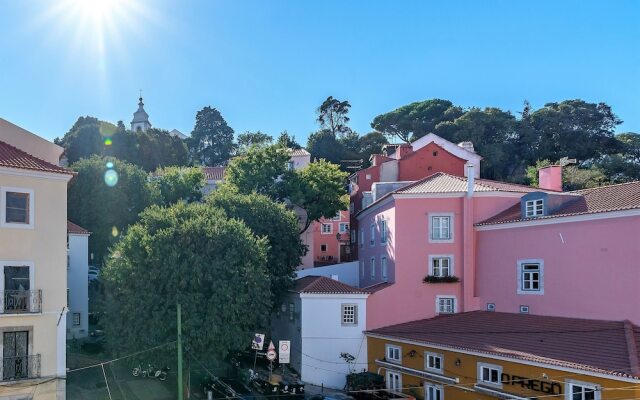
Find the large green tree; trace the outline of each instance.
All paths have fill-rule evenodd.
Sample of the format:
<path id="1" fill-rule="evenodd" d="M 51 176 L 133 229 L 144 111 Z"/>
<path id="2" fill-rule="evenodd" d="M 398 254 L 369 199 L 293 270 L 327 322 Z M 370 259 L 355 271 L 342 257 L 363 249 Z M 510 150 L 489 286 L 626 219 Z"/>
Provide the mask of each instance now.
<path id="1" fill-rule="evenodd" d="M 241 134 L 239 134 L 237 139 L 238 145 L 238 152 L 242 153 L 246 152 L 250 147 L 257 146 L 266 146 L 270 145 L 273 141 L 273 137 L 260 131 L 252 132 L 248 131 Z"/>
<path id="2" fill-rule="evenodd" d="M 347 101 L 341 101 L 330 96 L 318 107 L 317 112 L 318 116 L 316 121 L 320 124 L 321 129 L 330 131 L 335 136 L 339 136 L 347 134 L 352 130 L 348 126 L 349 119 L 348 114 L 351 107 L 350 103 Z"/>
<path id="3" fill-rule="evenodd" d="M 338 139 L 334 133 L 327 129 L 324 129 L 313 133 L 308 137 L 307 146 L 307 150 L 310 152 L 312 159 L 323 159 L 339 165 L 343 159 L 345 152 L 344 146 Z"/>
<path id="4" fill-rule="evenodd" d="M 222 165 L 228 161 L 234 149 L 234 131 L 228 124 L 217 109 L 208 106 L 197 112 L 195 125 L 190 137 L 186 140 L 194 162 L 200 164 L 208 166 L 217 166 Z"/>
<path id="5" fill-rule="evenodd" d="M 176 340 L 176 303 L 182 307 L 182 339 L 186 348 L 203 359 L 225 357 L 230 351 L 245 348 L 256 329 L 266 326 L 271 305 L 270 280 L 267 265 L 267 238 L 257 238 L 241 220 L 227 218 L 223 210 L 200 203 L 184 204 L 180 203 L 169 208 L 154 206 L 142 213 L 139 222 L 132 226 L 115 247 L 103 272 L 107 296 L 105 326 L 111 346 L 117 354 L 128 353 Z"/>
<path id="6" fill-rule="evenodd" d="M 95 154 L 103 154 L 105 147 L 104 140 L 114 134 L 117 130 L 116 126 L 106 122 L 100 121 L 94 117 L 87 116 L 85 117 L 79 117 L 69 131 L 60 139 L 56 138 L 55 143 L 65 148 L 65 153 L 69 163 L 73 163 L 83 158 L 87 158 Z"/>
<path id="7" fill-rule="evenodd" d="M 188 164 L 189 160 L 189 154 L 186 145 L 182 139 L 170 135 L 168 131 L 153 128 L 145 132 L 130 132 L 136 135 L 138 146 L 138 162 L 136 163 L 149 172 L 154 171 L 158 168 L 168 166 L 184 166 Z"/>
<path id="8" fill-rule="evenodd" d="M 382 133 L 377 131 L 373 131 L 364 135 L 359 138 L 359 158 L 363 160 L 363 167 L 366 168 L 371 165 L 369 160 L 372 154 L 380 154 L 383 146 L 388 143 L 387 137 Z"/>
<path id="9" fill-rule="evenodd" d="M 114 244 L 129 225 L 137 221 L 139 213 L 158 199 L 158 192 L 147 182 L 148 174 L 139 167 L 111 158 L 105 158 L 94 155 L 87 159 L 82 159 L 70 166 L 77 174 L 68 186 L 67 213 L 70 220 L 82 226 L 92 232 L 89 242 L 89 251 L 94 254 L 94 261 L 100 265 L 110 246 Z"/>
<path id="10" fill-rule="evenodd" d="M 253 192 L 264 195 L 276 200 L 282 198 L 282 182 L 280 178 L 285 172 L 291 156 L 290 150 L 284 147 L 277 145 L 272 145 L 264 148 L 252 147 L 244 154 L 232 159 L 225 171 L 225 184 L 230 185 L 238 190 L 238 192 L 247 194 Z"/>
<path id="11" fill-rule="evenodd" d="M 269 245 L 267 253 L 268 257 L 267 267 L 271 283 L 271 293 L 273 297 L 273 304 L 278 305 L 283 295 L 292 287 L 296 269 L 301 263 L 301 257 L 305 254 L 306 250 L 300 239 L 297 217 L 292 211 L 286 209 L 284 204 L 275 202 L 268 197 L 254 193 L 248 194 L 240 194 L 226 187 L 218 190 L 210 194 L 207 198 L 207 204 L 213 207 L 223 209 L 228 217 L 242 220 L 252 231 L 258 237 L 266 237 Z"/>
<path id="12" fill-rule="evenodd" d="M 158 203 L 165 206 L 177 203 L 182 201 L 187 202 L 199 201 L 202 197 L 202 190 L 205 185 L 204 173 L 200 167 L 166 167 L 156 171 L 153 175 L 152 185 L 156 187 L 160 197 Z"/>

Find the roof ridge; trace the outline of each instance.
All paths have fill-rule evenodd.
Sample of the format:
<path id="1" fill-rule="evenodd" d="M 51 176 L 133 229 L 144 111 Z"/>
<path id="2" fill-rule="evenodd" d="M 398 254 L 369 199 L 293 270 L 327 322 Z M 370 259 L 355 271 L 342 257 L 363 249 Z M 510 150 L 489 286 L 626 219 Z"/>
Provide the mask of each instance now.
<path id="1" fill-rule="evenodd" d="M 65 173 L 69 174 L 76 175 L 77 173 L 73 171 L 59 165 L 54 164 L 48 161 L 29 153 L 26 151 L 13 145 L 2 140 L 0 140 L 0 144 L 8 147 L 12 150 L 18 152 L 21 156 L 25 156 L 36 160 L 44 164 L 49 167 L 53 171 L 46 171 L 51 172 Z M 35 168 L 17 167 L 13 167 L 11 168 L 28 169 L 32 170 Z"/>
<path id="2" fill-rule="evenodd" d="M 640 376 L 640 363 L 638 349 L 634 331 L 634 327 L 632 323 L 628 320 L 624 320 L 623 323 L 625 334 L 625 339 L 626 339 L 628 355 L 631 373 L 636 376 Z"/>
<path id="3" fill-rule="evenodd" d="M 636 180 L 637 181 L 624 182 L 606 185 L 598 186 L 590 188 L 579 189 L 577 190 L 566 192 L 567 193 L 574 193 L 583 194 L 588 192 L 600 190 L 600 189 L 611 188 L 617 186 L 629 185 L 636 184 L 640 184 L 640 181 Z"/>
<path id="4" fill-rule="evenodd" d="M 415 186 L 428 181 L 437 176 L 435 175 L 444 175 L 453 176 L 441 171 L 439 171 L 432 174 L 418 180 L 406 186 L 404 186 L 395 190 L 389 193 L 397 193 L 404 190 L 409 189 Z"/>

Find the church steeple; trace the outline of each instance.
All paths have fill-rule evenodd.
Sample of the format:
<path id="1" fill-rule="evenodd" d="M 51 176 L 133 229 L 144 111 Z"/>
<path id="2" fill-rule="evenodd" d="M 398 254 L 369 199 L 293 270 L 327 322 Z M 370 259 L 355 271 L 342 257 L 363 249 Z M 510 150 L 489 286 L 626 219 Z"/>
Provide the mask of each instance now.
<path id="1" fill-rule="evenodd" d="M 144 109 L 144 105 L 142 95 L 140 95 L 138 106 L 138 110 L 133 114 L 133 119 L 131 122 L 131 131 L 140 131 L 145 132 L 151 127 L 151 123 L 149 121 L 149 117 Z"/>

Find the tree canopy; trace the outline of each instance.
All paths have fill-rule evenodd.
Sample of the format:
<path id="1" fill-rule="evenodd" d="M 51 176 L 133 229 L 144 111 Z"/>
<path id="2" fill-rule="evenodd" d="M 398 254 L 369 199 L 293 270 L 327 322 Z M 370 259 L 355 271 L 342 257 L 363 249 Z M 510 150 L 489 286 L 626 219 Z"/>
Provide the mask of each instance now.
<path id="1" fill-rule="evenodd" d="M 320 125 L 322 129 L 327 130 L 333 134 L 333 136 L 338 136 L 346 134 L 350 132 L 350 128 L 347 125 L 350 119 L 348 113 L 351 107 L 348 101 L 341 101 L 330 96 L 319 106 L 317 112 L 318 114 L 317 121 Z"/>
<path id="2" fill-rule="evenodd" d="M 202 197 L 202 190 L 205 184 L 204 174 L 201 168 L 195 167 L 166 167 L 157 170 L 154 174 L 151 184 L 156 187 L 160 197 L 159 204 L 167 206 L 181 201 L 188 202 L 199 201 Z"/>
<path id="3" fill-rule="evenodd" d="M 197 112 L 195 125 L 190 137 L 186 140 L 193 160 L 196 163 L 207 166 L 219 166 L 225 164 L 229 159 L 234 149 L 234 131 L 228 124 L 217 109 L 208 106 Z"/>
<path id="4" fill-rule="evenodd" d="M 200 203 L 184 204 L 180 203 L 168 208 L 153 206 L 142 213 L 139 222 L 132 226 L 114 248 L 103 274 L 107 293 L 105 325 L 110 345 L 117 354 L 121 354 L 155 346 L 175 340 L 176 330 L 176 304 L 180 302 L 182 310 L 182 335 L 185 346 L 194 353 L 206 358 L 223 358 L 229 351 L 244 348 L 250 342 L 255 330 L 266 326 L 271 305 L 270 282 L 267 266 L 268 243 L 266 238 L 257 238 L 241 220 L 227 218 L 223 210 Z"/>
<path id="5" fill-rule="evenodd" d="M 266 146 L 270 145 L 273 141 L 273 137 L 260 131 L 252 132 L 247 131 L 241 134 L 239 134 L 237 139 L 238 145 L 238 150 L 242 153 L 246 152 L 250 147 L 257 146 Z"/>
<path id="6" fill-rule="evenodd" d="M 253 192 L 267 196 L 272 199 L 277 200 L 282 199 L 282 183 L 279 179 L 287 169 L 287 164 L 291 157 L 290 152 L 287 148 L 276 145 L 261 148 L 255 147 L 249 149 L 247 153 L 234 158 L 230 162 L 225 173 L 225 184 L 236 188 L 238 192 L 248 194 Z"/>

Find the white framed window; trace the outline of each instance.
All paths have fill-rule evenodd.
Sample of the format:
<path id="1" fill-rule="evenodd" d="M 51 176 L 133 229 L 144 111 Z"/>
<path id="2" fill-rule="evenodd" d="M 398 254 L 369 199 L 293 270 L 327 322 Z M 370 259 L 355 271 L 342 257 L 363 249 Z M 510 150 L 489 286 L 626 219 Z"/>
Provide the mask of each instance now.
<path id="1" fill-rule="evenodd" d="M 385 352 L 386 356 L 385 357 L 386 361 L 390 362 L 401 363 L 402 359 L 402 351 L 400 346 L 393 345 L 389 344 L 386 344 L 385 348 Z"/>
<path id="2" fill-rule="evenodd" d="M 345 233 L 349 232 L 349 223 L 339 223 L 339 232 L 341 233 Z"/>
<path id="3" fill-rule="evenodd" d="M 387 243 L 387 221 L 383 219 L 379 221 L 380 227 L 380 241 L 381 245 L 383 245 Z"/>
<path id="4" fill-rule="evenodd" d="M 341 317 L 342 325 L 357 325 L 357 304 L 342 304 L 341 309 Z"/>
<path id="5" fill-rule="evenodd" d="M 525 215 L 527 218 L 531 217 L 542 216 L 544 213 L 544 199 L 537 199 L 535 200 L 529 200 L 525 202 Z"/>
<path id="6" fill-rule="evenodd" d="M 370 262 L 370 276 L 373 280 L 374 279 L 376 275 L 375 266 L 375 257 L 371 257 Z"/>
<path id="7" fill-rule="evenodd" d="M 502 375 L 502 367 L 498 365 L 483 363 L 479 362 L 477 365 L 477 377 L 478 383 L 495 387 L 502 388 L 501 373 Z"/>
<path id="8" fill-rule="evenodd" d="M 402 378 L 400 373 L 391 371 L 386 372 L 386 385 L 387 389 L 399 392 L 402 391 Z"/>
<path id="9" fill-rule="evenodd" d="M 360 248 L 363 248 L 364 244 L 364 238 L 365 234 L 364 229 L 360 229 Z"/>
<path id="10" fill-rule="evenodd" d="M 429 383 L 425 383 L 425 400 L 444 400 L 444 392 L 443 387 L 444 386 L 435 384 Z"/>
<path id="11" fill-rule="evenodd" d="M 336 215 L 336 216 L 333 217 L 333 221 L 339 221 L 341 218 L 341 213 L 339 210 Z"/>
<path id="12" fill-rule="evenodd" d="M 350 240 L 350 241 L 352 244 L 356 242 L 357 240 L 357 231 L 355 229 L 351 229 Z"/>
<path id="13" fill-rule="evenodd" d="M 453 276 L 453 255 L 429 255 L 429 275 L 440 277 L 448 277 Z"/>
<path id="14" fill-rule="evenodd" d="M 331 234 L 332 232 L 332 224 L 328 223 L 322 223 L 321 226 L 321 234 Z"/>
<path id="15" fill-rule="evenodd" d="M 601 400 L 601 390 L 600 386 L 592 383 L 578 381 L 570 379 L 565 379 L 565 400 Z"/>
<path id="16" fill-rule="evenodd" d="M 387 266 L 387 257 L 385 256 L 381 256 L 381 275 L 382 279 L 387 279 L 388 275 Z"/>
<path id="17" fill-rule="evenodd" d="M 12 187 L 0 187 L 0 226 L 5 227 L 12 228 L 33 229 L 34 225 L 34 192 L 32 189 Z"/>
<path id="18" fill-rule="evenodd" d="M 429 214 L 429 242 L 438 242 L 449 243 L 453 242 L 453 213 L 443 213 L 439 214 Z"/>
<path id="19" fill-rule="evenodd" d="M 529 294 L 540 295 L 544 294 L 544 261 L 540 259 L 528 259 L 526 260 L 518 260 L 517 265 L 518 285 L 517 294 Z"/>
<path id="20" fill-rule="evenodd" d="M 425 370 L 441 373 L 443 372 L 443 368 L 444 364 L 443 355 L 438 353 L 428 352 L 424 352 L 425 366 Z"/>
<path id="21" fill-rule="evenodd" d="M 370 245 L 372 248 L 375 244 L 375 232 L 376 228 L 375 224 L 371 224 L 370 227 Z"/>
<path id="22" fill-rule="evenodd" d="M 441 314 L 448 314 L 457 312 L 457 304 L 455 296 L 436 296 L 436 313 Z"/>
<path id="23" fill-rule="evenodd" d="M 75 326 L 79 326 L 81 322 L 81 314 L 79 313 L 73 313 L 73 325 Z"/>
<path id="24" fill-rule="evenodd" d="M 0 302 L 0 313 L 11 313 L 32 312 L 36 311 L 37 305 L 32 301 L 32 296 L 28 294 L 25 296 L 24 291 L 31 291 L 35 290 L 35 274 L 34 263 L 30 261 L 6 260 L 0 260 L 0 289 L 3 293 L 3 298 Z"/>

